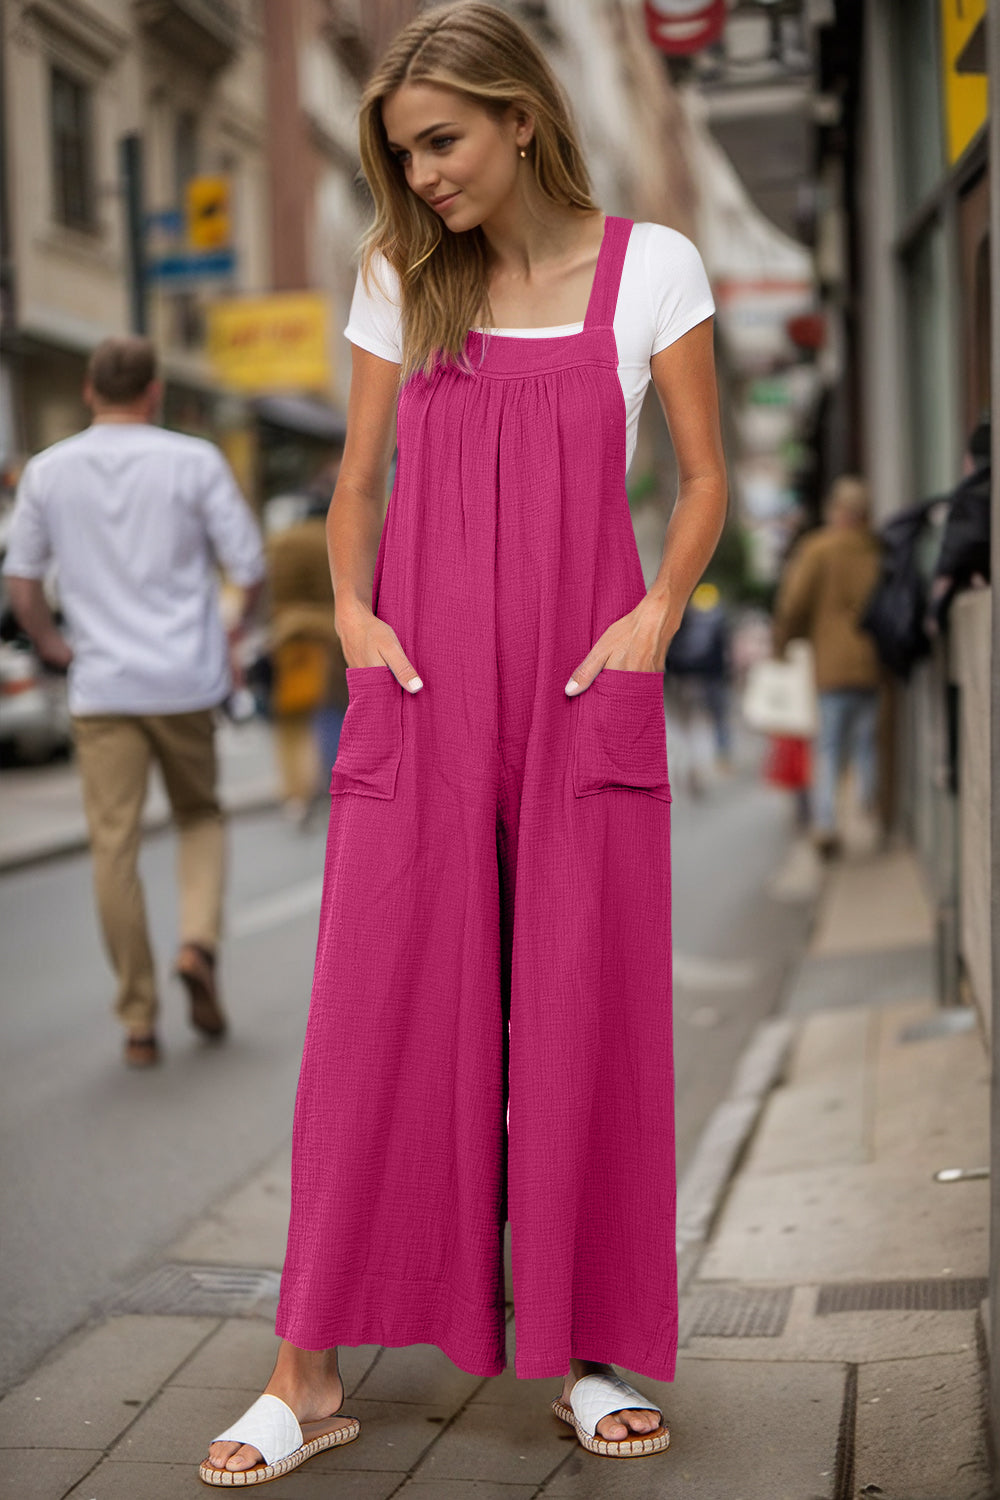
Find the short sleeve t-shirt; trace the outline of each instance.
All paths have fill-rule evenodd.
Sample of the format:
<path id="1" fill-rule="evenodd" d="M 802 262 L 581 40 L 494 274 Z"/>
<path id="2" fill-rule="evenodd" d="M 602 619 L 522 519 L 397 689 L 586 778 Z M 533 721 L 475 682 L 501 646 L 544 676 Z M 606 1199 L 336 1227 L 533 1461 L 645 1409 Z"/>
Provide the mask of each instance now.
<path id="1" fill-rule="evenodd" d="M 628 238 L 614 320 L 614 331 L 619 355 L 618 372 L 626 406 L 626 470 L 634 455 L 640 409 L 651 377 L 650 359 L 716 310 L 702 258 L 692 241 L 677 230 L 655 223 L 635 222 Z M 366 291 L 359 268 L 345 336 L 352 342 L 386 360 L 401 363 L 402 344 L 399 284 L 395 271 L 382 254 L 376 253 L 372 266 L 372 291 Z M 569 336 L 583 330 L 582 322 L 531 329 L 508 328 L 488 330 L 496 336 L 539 337 Z"/>

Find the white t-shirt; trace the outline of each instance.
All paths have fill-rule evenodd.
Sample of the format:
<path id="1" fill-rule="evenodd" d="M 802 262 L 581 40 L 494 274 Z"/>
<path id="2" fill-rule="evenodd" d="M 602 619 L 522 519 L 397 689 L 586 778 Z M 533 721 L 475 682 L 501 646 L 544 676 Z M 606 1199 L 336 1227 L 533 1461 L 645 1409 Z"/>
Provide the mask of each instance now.
<path id="1" fill-rule="evenodd" d="M 634 454 L 639 413 L 650 379 L 650 358 L 716 311 L 705 267 L 694 243 L 679 231 L 656 223 L 634 222 L 625 254 L 613 328 L 619 353 L 618 373 L 626 405 L 626 470 Z M 402 346 L 398 275 L 381 252 L 373 259 L 373 292 L 366 293 L 359 268 L 345 336 L 352 342 L 385 359 L 400 363 Z M 582 322 L 531 329 L 510 328 L 489 330 L 499 336 L 536 337 L 573 335 L 583 329 Z"/>
<path id="2" fill-rule="evenodd" d="M 259 528 L 221 452 L 209 442 L 143 424 L 105 422 L 50 447 L 28 461 L 20 480 L 3 573 L 41 579 L 56 564 L 59 600 L 75 655 L 69 671 L 69 707 L 74 714 L 157 714 L 193 711 L 221 703 L 230 690 L 227 642 L 219 608 L 216 563 L 221 564 L 235 583 L 248 587 L 264 576 L 265 566 Z"/>

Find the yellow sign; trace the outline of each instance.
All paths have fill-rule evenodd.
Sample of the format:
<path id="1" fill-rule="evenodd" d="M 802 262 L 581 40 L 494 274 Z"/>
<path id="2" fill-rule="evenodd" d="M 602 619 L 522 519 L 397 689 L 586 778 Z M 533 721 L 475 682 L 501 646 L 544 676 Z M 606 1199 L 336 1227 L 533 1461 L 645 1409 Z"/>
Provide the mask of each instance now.
<path id="1" fill-rule="evenodd" d="M 275 391 L 327 392 L 332 382 L 329 353 L 329 303 L 323 294 L 312 292 L 293 292 L 257 298 L 222 299 L 210 305 L 208 313 L 208 355 L 220 380 L 228 387 L 251 395 Z"/>
<path id="2" fill-rule="evenodd" d="M 962 53 L 977 27 L 985 22 L 986 0 L 941 0 L 943 88 L 948 161 L 951 165 L 958 159 L 987 120 L 988 110 L 987 80 L 984 72 L 964 72 L 960 66 Z"/>
<path id="3" fill-rule="evenodd" d="M 185 192 L 187 233 L 188 244 L 195 250 L 227 249 L 231 242 L 230 185 L 226 176 L 197 176 L 188 181 Z"/>

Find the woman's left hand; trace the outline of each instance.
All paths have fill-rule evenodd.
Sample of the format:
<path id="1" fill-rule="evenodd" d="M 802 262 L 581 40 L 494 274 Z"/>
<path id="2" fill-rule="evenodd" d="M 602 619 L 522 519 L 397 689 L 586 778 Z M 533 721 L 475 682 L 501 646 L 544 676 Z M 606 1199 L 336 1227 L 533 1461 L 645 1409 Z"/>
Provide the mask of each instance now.
<path id="1" fill-rule="evenodd" d="M 631 612 L 612 623 L 602 634 L 587 655 L 572 674 L 564 690 L 568 696 L 576 695 L 588 688 L 604 667 L 626 671 L 663 673 L 668 646 L 680 623 L 680 613 L 667 601 L 647 594 Z"/>

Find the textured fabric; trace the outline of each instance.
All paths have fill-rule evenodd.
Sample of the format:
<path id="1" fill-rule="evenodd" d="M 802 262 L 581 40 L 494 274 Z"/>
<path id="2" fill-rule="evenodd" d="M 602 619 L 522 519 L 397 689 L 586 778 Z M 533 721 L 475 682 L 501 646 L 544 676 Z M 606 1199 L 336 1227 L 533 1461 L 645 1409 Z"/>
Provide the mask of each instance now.
<path id="1" fill-rule="evenodd" d="M 716 311 L 709 280 L 695 243 L 677 230 L 657 223 L 644 222 L 633 225 L 623 264 L 620 291 L 613 316 L 618 375 L 626 405 L 625 458 L 627 470 L 635 451 L 639 414 L 651 379 L 650 358 Z M 397 364 L 402 358 L 402 335 L 398 277 L 386 257 L 378 252 L 373 259 L 370 291 L 358 271 L 345 335 L 351 342 Z M 497 336 L 533 339 L 579 333 L 582 322 L 540 329 L 488 329 Z"/>
<path id="2" fill-rule="evenodd" d="M 174 714 L 216 706 L 230 691 L 228 649 L 218 602 L 217 565 L 224 567 L 235 584 L 250 586 L 264 575 L 264 561 L 259 529 L 221 452 L 211 443 L 146 424 L 100 422 L 30 459 L 20 480 L 3 572 L 40 580 L 54 563 L 58 571 L 58 591 L 74 653 L 68 684 L 70 710 L 76 714 Z"/>
<path id="3" fill-rule="evenodd" d="M 73 730 L 91 846 L 96 899 L 105 946 L 118 980 L 116 1010 L 126 1029 L 139 1034 L 150 1031 L 157 1015 L 156 981 L 138 864 L 142 816 L 151 761 L 158 761 L 178 833 L 179 933 L 180 943 L 194 943 L 214 951 L 220 934 L 225 863 L 224 817 L 216 794 L 217 764 L 212 711 L 204 710 L 185 714 L 154 716 L 75 716 Z"/>
<path id="4" fill-rule="evenodd" d="M 385 665 L 348 669 L 350 696 L 334 773 L 316 969 L 294 1120 L 291 1220 L 276 1331 L 298 1346 L 435 1343 L 461 1368 L 488 1377 L 505 1367 L 503 1227 L 510 1216 L 519 1377 L 563 1376 L 572 1356 L 620 1364 L 655 1379 L 673 1379 L 677 1324 L 670 920 L 670 814 L 662 676 L 605 669 L 581 696 L 567 697 L 564 684 L 601 633 L 646 594 L 624 484 L 624 415 L 612 321 L 630 220 L 608 216 L 584 330 L 575 336 L 526 341 L 467 335 L 473 375 L 451 366 L 409 379 L 399 396 L 397 472 L 374 566 L 372 609 L 393 627 L 425 686 L 410 696 Z"/>

